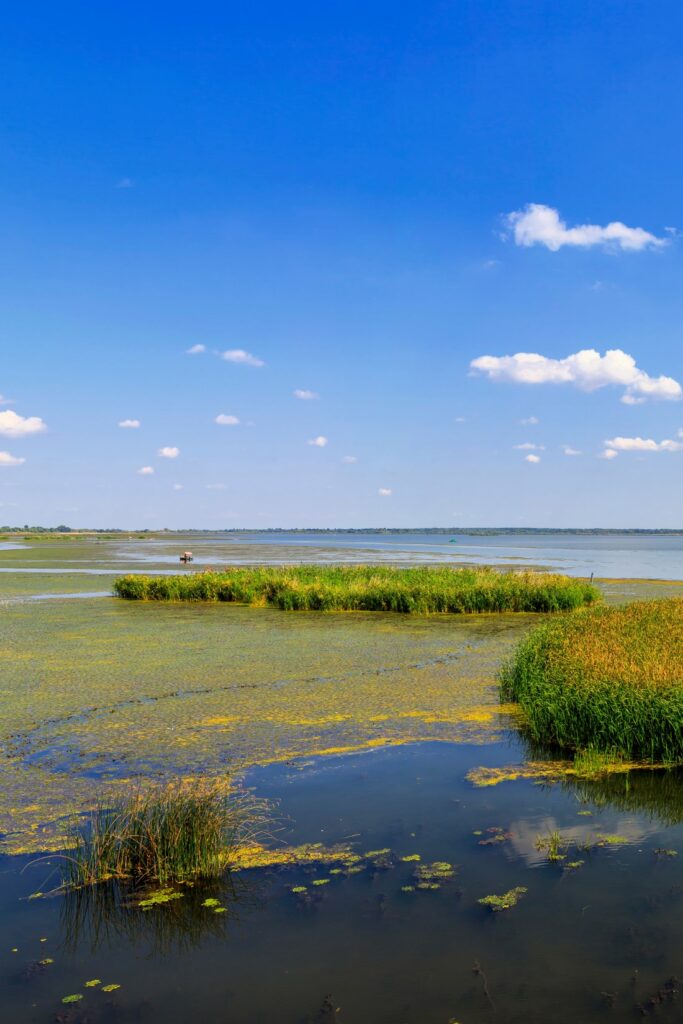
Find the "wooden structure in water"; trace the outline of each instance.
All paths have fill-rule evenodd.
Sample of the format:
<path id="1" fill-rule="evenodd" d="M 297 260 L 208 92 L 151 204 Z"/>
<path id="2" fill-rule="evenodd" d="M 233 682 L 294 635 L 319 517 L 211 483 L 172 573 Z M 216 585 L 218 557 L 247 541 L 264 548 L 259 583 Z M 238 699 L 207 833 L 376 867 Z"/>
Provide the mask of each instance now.
<path id="1" fill-rule="evenodd" d="M 181 563 L 187 563 L 193 561 L 193 553 L 190 551 L 186 551 L 181 554 L 179 559 Z"/>

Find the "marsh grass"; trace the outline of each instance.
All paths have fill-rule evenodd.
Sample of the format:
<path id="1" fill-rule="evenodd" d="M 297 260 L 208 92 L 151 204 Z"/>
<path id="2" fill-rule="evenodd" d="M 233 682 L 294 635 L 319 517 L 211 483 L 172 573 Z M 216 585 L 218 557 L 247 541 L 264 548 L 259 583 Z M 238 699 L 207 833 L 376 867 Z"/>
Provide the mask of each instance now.
<path id="1" fill-rule="evenodd" d="M 600 769 L 605 758 L 621 755 L 630 759 L 669 764 L 683 762 L 683 599 L 639 602 L 622 607 L 588 609 L 544 623 L 525 638 L 500 676 L 503 699 L 519 702 L 525 714 L 525 727 L 533 741 L 581 751 L 578 763 L 584 763 L 586 777 Z"/>
<path id="2" fill-rule="evenodd" d="M 270 606 L 289 611 L 376 611 L 408 613 L 558 612 L 571 610 L 598 600 L 601 592 L 584 580 L 557 575 L 528 572 L 501 572 L 490 568 L 456 569 L 445 567 L 416 567 L 403 569 L 381 566 L 306 566 L 235 568 L 219 572 L 211 571 L 159 577 L 130 574 L 114 582 L 114 594 L 128 600 L 165 601 L 234 602 L 256 606 Z"/>
<path id="3" fill-rule="evenodd" d="M 88 886 L 113 880 L 123 880 L 138 885 L 186 882 L 197 879 L 209 880 L 218 878 L 243 846 L 250 846 L 264 837 L 268 829 L 269 811 L 267 805 L 249 795 L 233 792 L 222 782 L 178 782 L 126 795 L 111 803 L 98 805 L 73 831 L 71 852 L 64 859 L 63 882 L 67 888 Z"/>

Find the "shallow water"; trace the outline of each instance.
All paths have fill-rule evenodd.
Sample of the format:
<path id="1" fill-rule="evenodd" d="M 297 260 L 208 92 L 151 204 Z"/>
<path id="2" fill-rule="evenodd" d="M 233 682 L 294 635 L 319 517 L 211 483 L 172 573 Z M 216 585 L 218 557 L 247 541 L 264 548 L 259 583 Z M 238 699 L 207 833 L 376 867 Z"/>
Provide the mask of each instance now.
<path id="1" fill-rule="evenodd" d="M 683 863 L 670 852 L 683 846 L 683 825 L 663 825 L 656 813 L 616 810 L 597 786 L 593 794 L 521 781 L 478 790 L 463 778 L 471 763 L 502 764 L 524 755 L 517 745 L 501 743 L 486 748 L 429 744 L 257 770 L 249 778 L 258 791 L 280 800 L 280 813 L 292 819 L 288 840 L 331 843 L 349 837 L 359 853 L 390 848 L 392 866 L 372 857 L 356 875 L 331 874 L 328 866 L 249 871 L 236 875 L 236 893 L 228 884 L 186 894 L 180 901 L 147 912 L 65 897 L 18 902 L 17 896 L 50 886 L 54 859 L 17 874 L 21 861 L 7 860 L 0 878 L 0 992 L 5 1018 L 19 1024 L 54 1020 L 64 995 L 83 993 L 85 999 L 64 1019 L 76 1021 L 253 1022 L 368 1024 L 486 1024 L 493 1021 L 534 1024 L 638 1020 L 650 997 L 665 1000 L 652 1008 L 657 1021 L 681 1020 L 678 1001 L 667 996 L 667 980 L 681 971 Z M 402 891 L 415 883 L 416 862 L 400 859 L 419 854 L 422 862 L 447 861 L 457 872 L 436 891 Z M 546 861 L 535 840 L 558 828 L 570 844 L 566 861 L 584 860 L 576 870 Z M 478 898 L 519 886 L 529 890 L 515 908 L 497 914 L 478 904 Z M 83 986 L 90 978 L 122 986 L 111 995 Z M 229 911 L 220 917 L 201 905 L 207 895 L 220 899 Z M 601 838 L 612 836 L 612 844 L 577 853 L 576 844 Z M 55 963 L 31 967 L 46 957 Z"/>
<path id="2" fill-rule="evenodd" d="M 601 583 L 608 602 L 682 593 L 682 538 L 470 538 L 444 552 L 448 538 L 231 536 L 227 538 L 54 539 L 0 550 L 0 847 L 0 1019 L 19 1024 L 107 1022 L 341 1024 L 530 1024 L 683 1019 L 671 977 L 682 974 L 683 786 L 679 773 L 638 772 L 591 782 L 520 779 L 478 789 L 466 776 L 476 766 L 522 766 L 530 755 L 517 735 L 514 709 L 499 705 L 496 677 L 501 663 L 539 616 L 430 616 L 294 613 L 226 606 L 136 604 L 102 595 L 122 571 L 176 571 L 177 550 L 190 547 L 203 564 L 312 561 L 477 561 L 550 566 L 585 575 L 592 557 L 598 574 L 627 577 Z M 111 899 L 25 899 L 57 883 L 55 855 L 30 866 L 12 851 L 54 849 L 65 829 L 65 815 L 89 808 L 95 798 L 148 780 L 189 775 L 221 776 L 240 773 L 259 794 L 279 801 L 287 843 L 350 841 L 359 854 L 389 848 L 391 856 L 363 860 L 358 874 L 332 874 L 330 866 L 244 871 L 211 890 L 189 890 L 174 903 L 146 913 Z M 457 865 L 456 876 L 434 891 L 402 891 L 415 883 L 415 856 Z M 476 901 L 520 885 L 529 890 L 517 906 L 496 915 Z M 566 844 L 565 861 L 550 863 L 535 842 L 558 828 Z M 201 904 L 207 896 L 220 898 L 229 910 L 220 916 Z M 86 980 L 122 986 L 108 994 Z M 642 575 L 666 577 L 667 583 L 637 581 Z M 61 1004 L 68 994 L 84 994 L 79 1003 Z"/>

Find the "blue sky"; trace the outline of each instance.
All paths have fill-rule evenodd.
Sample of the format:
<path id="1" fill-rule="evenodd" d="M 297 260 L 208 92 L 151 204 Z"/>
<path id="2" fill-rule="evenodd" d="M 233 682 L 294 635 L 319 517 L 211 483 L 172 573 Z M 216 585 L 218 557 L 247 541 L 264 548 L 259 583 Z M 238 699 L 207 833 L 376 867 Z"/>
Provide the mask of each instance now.
<path id="1" fill-rule="evenodd" d="M 383 525 L 683 526 L 683 404 L 676 388 L 683 379 L 683 218 L 679 191 L 683 150 L 683 10 L 677 3 L 478 2 L 137 5 L 38 3 L 3 14 L 0 189 L 2 334 L 0 389 L 0 522 L 160 528 Z M 601 361 L 568 358 L 584 350 L 624 354 Z M 225 352 L 249 352 L 260 365 L 224 357 Z M 503 361 L 521 352 L 542 359 Z"/>

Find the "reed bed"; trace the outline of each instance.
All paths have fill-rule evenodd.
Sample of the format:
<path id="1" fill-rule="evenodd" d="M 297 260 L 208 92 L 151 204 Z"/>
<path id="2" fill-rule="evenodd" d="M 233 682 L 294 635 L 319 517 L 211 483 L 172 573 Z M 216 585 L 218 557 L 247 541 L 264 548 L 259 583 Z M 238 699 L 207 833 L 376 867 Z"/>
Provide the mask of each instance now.
<path id="1" fill-rule="evenodd" d="M 526 727 L 532 740 L 575 750 L 585 748 L 652 762 L 683 763 L 683 599 L 636 602 L 625 607 L 588 609 L 541 624 L 521 642 L 511 662 L 502 669 L 501 686 L 503 698 L 519 702 L 525 713 Z"/>
<path id="2" fill-rule="evenodd" d="M 178 782 L 125 795 L 113 803 L 99 805 L 75 828 L 71 836 L 73 848 L 64 860 L 64 883 L 69 889 L 115 880 L 126 880 L 135 884 L 166 883 L 219 877 L 242 846 L 250 846 L 265 835 L 269 818 L 267 805 L 245 794 L 236 793 L 220 782 Z"/>
<path id="3" fill-rule="evenodd" d="M 417 567 L 402 569 L 384 566 L 305 566 L 287 567 L 232 568 L 225 571 L 210 571 L 168 576 L 128 575 L 115 580 L 114 591 L 117 596 L 130 600 L 163 601 L 232 602 L 255 606 L 270 606 L 289 611 L 376 611 L 425 614 L 430 613 L 549 612 L 568 611 L 599 600 L 600 592 L 587 581 L 559 575 L 529 572 L 501 572 L 490 568 L 458 569 L 443 567 Z"/>

